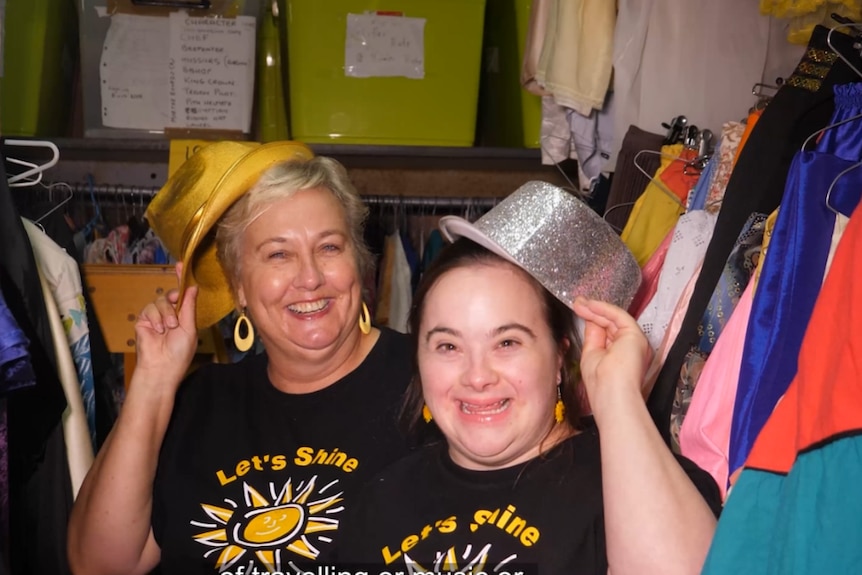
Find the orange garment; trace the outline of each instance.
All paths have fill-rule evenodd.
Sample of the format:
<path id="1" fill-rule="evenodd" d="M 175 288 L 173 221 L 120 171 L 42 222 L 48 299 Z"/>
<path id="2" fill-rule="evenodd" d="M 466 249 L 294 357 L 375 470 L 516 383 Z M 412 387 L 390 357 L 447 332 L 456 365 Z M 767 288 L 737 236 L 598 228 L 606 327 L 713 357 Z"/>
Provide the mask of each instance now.
<path id="1" fill-rule="evenodd" d="M 666 187 L 676 195 L 683 204 L 686 204 L 690 192 L 695 186 L 700 176 L 700 171 L 691 167 L 687 167 L 687 163 L 697 157 L 697 151 L 689 148 L 684 148 L 679 155 L 679 161 L 675 161 L 669 165 L 667 169 L 662 172 L 659 177 Z"/>
<path id="2" fill-rule="evenodd" d="M 751 132 L 758 121 L 762 113 L 763 109 L 754 109 L 748 116 L 746 120 L 746 124 L 734 157 L 733 166 L 735 166 L 741 152 Z"/>

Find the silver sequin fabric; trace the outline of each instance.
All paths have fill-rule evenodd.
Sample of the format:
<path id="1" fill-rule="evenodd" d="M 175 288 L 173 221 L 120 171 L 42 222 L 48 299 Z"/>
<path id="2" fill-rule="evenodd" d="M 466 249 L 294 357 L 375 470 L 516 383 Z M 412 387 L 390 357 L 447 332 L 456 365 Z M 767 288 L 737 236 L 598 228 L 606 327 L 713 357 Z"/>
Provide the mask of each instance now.
<path id="1" fill-rule="evenodd" d="M 641 282 L 641 271 L 634 257 L 613 229 L 583 201 L 561 188 L 545 182 L 533 181 L 525 184 L 474 223 L 473 228 L 490 239 L 498 247 L 494 251 L 506 256 L 529 273 L 565 304 L 570 306 L 578 295 L 613 303 L 626 310 Z M 447 236 L 446 220 L 451 218 L 442 218 L 441 227 Z"/>

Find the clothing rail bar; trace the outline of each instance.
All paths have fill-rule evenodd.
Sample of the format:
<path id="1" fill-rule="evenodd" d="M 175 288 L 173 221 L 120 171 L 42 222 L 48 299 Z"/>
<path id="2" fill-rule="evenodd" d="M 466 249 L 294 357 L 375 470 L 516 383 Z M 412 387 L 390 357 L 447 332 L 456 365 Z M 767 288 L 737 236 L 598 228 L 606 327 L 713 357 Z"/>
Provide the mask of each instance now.
<path id="1" fill-rule="evenodd" d="M 490 209 L 502 200 L 502 197 L 443 197 L 419 196 L 368 195 L 363 195 L 362 199 L 366 204 L 376 206 L 391 206 L 441 208 L 465 208 L 472 207 L 486 209 Z M 135 198 L 151 199 L 159 191 L 159 187 L 141 187 L 107 184 L 98 184 L 91 187 L 85 182 L 69 184 L 75 196 L 88 198 L 91 193 L 97 197 L 131 196 Z"/>

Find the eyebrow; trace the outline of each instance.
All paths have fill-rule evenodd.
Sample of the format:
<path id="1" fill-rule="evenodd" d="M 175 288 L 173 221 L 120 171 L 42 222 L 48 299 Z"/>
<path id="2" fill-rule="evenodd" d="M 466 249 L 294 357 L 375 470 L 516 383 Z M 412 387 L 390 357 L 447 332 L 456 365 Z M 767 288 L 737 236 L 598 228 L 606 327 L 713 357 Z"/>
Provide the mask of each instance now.
<path id="1" fill-rule="evenodd" d="M 325 230 L 316 235 L 314 239 L 316 242 L 332 236 L 338 236 L 345 239 L 349 237 L 345 232 L 335 229 L 331 230 Z M 286 243 L 290 240 L 283 236 L 274 236 L 265 239 L 259 242 L 257 250 L 268 244 L 272 243 L 281 244 Z"/>
<path id="2" fill-rule="evenodd" d="M 536 339 L 535 333 L 528 327 L 519 323 L 508 323 L 491 330 L 489 335 L 493 337 L 504 333 L 511 330 L 520 331 L 524 333 L 532 339 Z M 461 335 L 459 331 L 446 327 L 438 326 L 428 330 L 425 335 L 425 342 L 427 343 L 434 334 L 439 333 L 447 334 L 456 337 Z"/>

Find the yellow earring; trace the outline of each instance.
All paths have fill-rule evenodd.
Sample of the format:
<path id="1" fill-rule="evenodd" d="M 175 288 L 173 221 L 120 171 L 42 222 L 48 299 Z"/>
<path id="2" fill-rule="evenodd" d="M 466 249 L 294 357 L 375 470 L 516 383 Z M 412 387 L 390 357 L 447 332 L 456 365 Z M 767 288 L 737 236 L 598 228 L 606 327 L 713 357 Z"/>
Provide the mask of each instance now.
<path id="1" fill-rule="evenodd" d="M 359 327 L 362 333 L 366 335 L 371 332 L 371 320 L 369 311 L 365 303 L 363 301 L 361 311 L 359 319 Z"/>
<path id="2" fill-rule="evenodd" d="M 234 342 L 238 351 L 243 352 L 248 351 L 253 346 L 255 334 L 253 326 L 247 316 L 244 309 L 243 309 L 236 321 L 234 332 Z M 243 328 L 246 333 L 245 337 L 241 336 L 241 332 Z"/>
<path id="3" fill-rule="evenodd" d="M 424 420 L 427 424 L 431 422 L 433 418 L 429 408 L 428 408 L 427 404 L 423 405 L 422 412 L 422 416 Z"/>
<path id="4" fill-rule="evenodd" d="M 565 419 L 565 406 L 562 399 L 560 387 L 558 385 L 557 390 L 558 397 L 555 404 L 554 413 L 554 419 L 556 423 L 563 423 Z"/>

